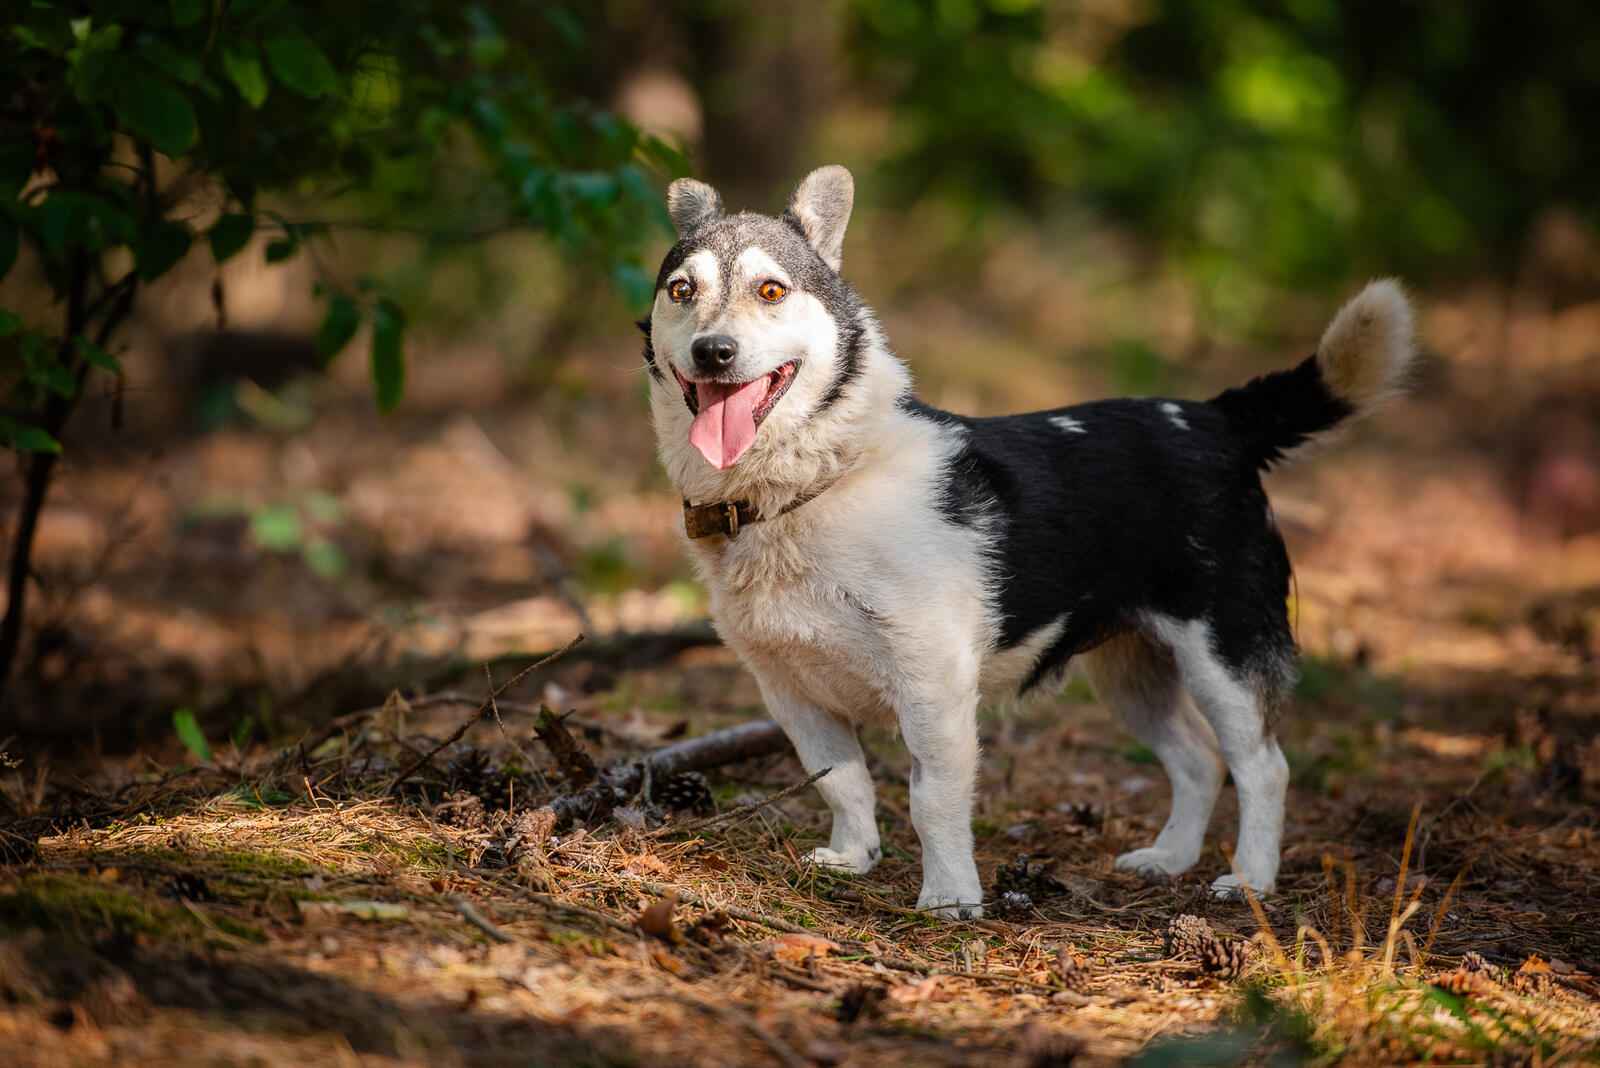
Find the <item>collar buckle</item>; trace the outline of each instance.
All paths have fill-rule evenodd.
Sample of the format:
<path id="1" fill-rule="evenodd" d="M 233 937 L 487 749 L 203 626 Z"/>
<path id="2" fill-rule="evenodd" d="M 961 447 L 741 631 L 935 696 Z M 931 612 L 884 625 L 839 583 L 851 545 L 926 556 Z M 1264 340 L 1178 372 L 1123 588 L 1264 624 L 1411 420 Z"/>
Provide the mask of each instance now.
<path id="1" fill-rule="evenodd" d="M 723 501 L 694 505 L 684 501 L 685 530 L 689 539 L 698 539 L 714 535 L 722 535 L 731 539 L 737 536 L 741 526 L 740 501 Z"/>

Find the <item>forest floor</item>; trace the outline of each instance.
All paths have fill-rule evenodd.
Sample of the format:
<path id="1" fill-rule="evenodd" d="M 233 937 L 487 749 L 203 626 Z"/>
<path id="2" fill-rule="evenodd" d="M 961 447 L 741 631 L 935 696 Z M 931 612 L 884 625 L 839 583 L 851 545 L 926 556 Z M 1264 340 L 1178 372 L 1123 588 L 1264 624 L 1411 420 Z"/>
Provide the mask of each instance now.
<path id="1" fill-rule="evenodd" d="M 520 392 L 492 353 L 419 363 L 404 417 L 379 423 L 354 388 L 220 431 L 159 442 L 136 433 L 68 471 L 41 537 L 42 596 L 20 720 L 0 738 L 0 1058 L 9 1064 L 899 1064 L 1588 1063 L 1600 1058 L 1600 537 L 1588 530 L 1586 440 L 1547 450 L 1555 413 L 1582 432 L 1593 361 L 1513 375 L 1491 355 L 1507 330 L 1469 294 L 1437 303 L 1427 328 L 1440 352 L 1415 400 L 1270 484 L 1297 567 L 1295 621 L 1306 655 L 1302 685 L 1280 728 L 1293 773 L 1279 892 L 1259 903 L 1214 902 L 1205 888 L 1225 867 L 1237 811 L 1225 793 L 1207 853 L 1192 875 L 1159 885 L 1111 869 L 1116 853 L 1148 843 L 1165 818 L 1168 788 L 1157 764 L 1076 681 L 1052 700 L 984 718 L 977 860 L 996 906 L 981 922 L 939 922 L 915 911 L 919 849 L 907 813 L 907 756 L 889 733 L 868 732 L 886 858 L 868 877 L 837 877 L 799 860 L 826 837 L 826 812 L 789 754 L 749 758 L 706 773 L 715 818 L 638 799 L 611 819 L 554 827 L 538 811 L 574 784 L 533 732 L 539 703 L 570 713 L 573 738 L 601 766 L 760 717 L 756 687 L 724 648 L 690 641 L 617 647 L 618 636 L 682 628 L 705 610 L 675 544 L 676 505 L 655 472 L 638 399 L 638 375 L 613 351 L 586 366 L 599 395 Z M 977 397 L 988 410 L 1106 390 L 1070 370 L 1043 363 Z M 511 675 L 506 653 L 559 647 L 582 629 L 592 640 L 518 683 L 487 718 L 475 704 Z M 1209 920 L 1222 963 L 1167 944 L 1169 924 L 1186 912 Z M 917 308 L 889 319 L 902 351 L 919 351 Z M 1235 377 L 1239 365 L 1197 371 L 1186 395 Z M 923 328 L 960 357 L 962 340 L 930 313 Z M 468 717 L 465 735 L 404 776 Z"/>

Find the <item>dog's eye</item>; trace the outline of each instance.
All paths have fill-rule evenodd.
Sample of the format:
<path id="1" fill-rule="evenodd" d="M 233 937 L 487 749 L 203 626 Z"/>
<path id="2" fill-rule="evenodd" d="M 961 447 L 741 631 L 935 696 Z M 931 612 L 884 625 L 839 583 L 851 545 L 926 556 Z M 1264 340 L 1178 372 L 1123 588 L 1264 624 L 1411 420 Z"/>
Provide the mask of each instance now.
<path id="1" fill-rule="evenodd" d="M 694 295 L 695 289 L 692 283 L 684 279 L 676 279 L 668 287 L 668 296 L 674 303 L 683 303 L 689 300 Z"/>
<path id="2" fill-rule="evenodd" d="M 777 281 L 769 280 L 762 283 L 758 288 L 758 295 L 765 301 L 769 303 L 776 303 L 782 300 L 787 294 L 787 288 Z"/>

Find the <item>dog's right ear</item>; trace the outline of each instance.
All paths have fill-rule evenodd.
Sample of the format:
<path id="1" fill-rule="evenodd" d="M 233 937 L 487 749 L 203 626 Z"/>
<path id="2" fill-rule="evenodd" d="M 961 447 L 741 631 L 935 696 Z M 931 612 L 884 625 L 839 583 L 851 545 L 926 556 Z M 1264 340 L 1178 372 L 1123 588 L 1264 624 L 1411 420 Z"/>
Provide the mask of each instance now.
<path id="1" fill-rule="evenodd" d="M 672 182 L 667 189 L 667 208 L 680 239 L 685 239 L 700 228 L 722 216 L 723 208 L 721 197 L 714 188 L 703 182 L 689 178 L 681 178 Z"/>

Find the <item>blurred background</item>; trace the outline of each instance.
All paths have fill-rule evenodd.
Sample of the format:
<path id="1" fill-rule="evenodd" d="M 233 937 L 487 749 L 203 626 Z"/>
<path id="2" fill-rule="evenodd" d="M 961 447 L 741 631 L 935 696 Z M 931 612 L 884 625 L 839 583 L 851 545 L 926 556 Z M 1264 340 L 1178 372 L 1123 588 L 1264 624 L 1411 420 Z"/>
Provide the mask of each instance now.
<path id="1" fill-rule="evenodd" d="M 858 180 L 844 272 L 875 307 L 928 402 L 986 415 L 1123 393 L 1200 397 L 1305 356 L 1339 303 L 1372 276 L 1401 275 L 1418 299 L 1426 358 L 1414 398 L 1270 483 L 1298 568 L 1296 616 L 1312 696 L 1350 677 L 1397 679 L 1467 715 L 1503 716 L 1516 706 L 1592 709 L 1600 607 L 1600 261 L 1594 177 L 1600 157 L 1600 9 L 1562 2 L 1407 4 L 1321 0 L 846 0 L 795 9 L 723 2 L 482 3 L 457 10 L 411 1 L 329 17 L 404 23 L 404 44 L 347 68 L 332 48 L 339 90 L 313 95 L 338 148 L 307 163 L 292 138 L 263 139 L 224 182 L 189 181 L 186 157 L 217 167 L 209 105 L 198 104 L 199 146 L 149 160 L 179 225 L 197 236 L 141 294 L 116 340 L 121 376 L 91 379 L 64 434 L 57 478 L 40 523 L 28 622 L 0 728 L 77 752 L 165 739 L 179 706 L 247 737 L 300 723 L 295 697 L 332 672 L 370 672 L 411 658 L 553 648 L 574 634 L 665 629 L 705 614 L 680 547 L 678 503 L 655 462 L 635 325 L 671 236 L 658 197 L 670 177 L 690 172 L 717 185 L 730 207 L 776 212 L 807 169 L 838 161 Z M 49 260 L 25 243 L 0 302 L 40 330 L 61 328 Z M 276 83 L 237 130 L 283 129 L 311 105 Z M 390 308 L 404 311 L 403 393 L 382 361 Z M 242 202 L 257 221 L 223 257 L 215 230 Z M 43 183 L 50 141 L 31 117 L 24 137 Z M 14 536 L 24 488 L 7 474 L 0 507 Z M 214 100 L 254 84 L 230 61 Z M 268 47 L 269 71 L 293 89 L 294 68 Z M 182 71 L 151 50 L 139 62 Z"/>

